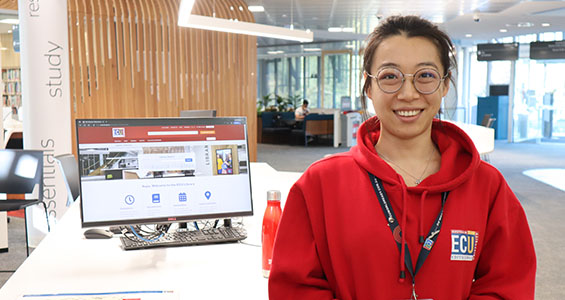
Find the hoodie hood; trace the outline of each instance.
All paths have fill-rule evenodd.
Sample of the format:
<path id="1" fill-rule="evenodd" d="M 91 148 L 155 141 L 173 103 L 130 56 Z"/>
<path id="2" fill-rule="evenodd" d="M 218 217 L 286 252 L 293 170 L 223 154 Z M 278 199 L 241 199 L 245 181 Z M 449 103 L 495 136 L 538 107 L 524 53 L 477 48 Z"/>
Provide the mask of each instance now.
<path id="1" fill-rule="evenodd" d="M 480 156 L 474 144 L 467 134 L 453 123 L 438 120 L 434 119 L 432 127 L 432 139 L 437 146 L 441 154 L 441 168 L 438 172 L 427 177 L 418 186 L 407 188 L 417 193 L 426 191 L 430 193 L 435 193 L 453 190 L 471 177 L 474 170 L 480 165 Z M 378 177 L 383 181 L 393 185 L 402 185 L 401 180 L 397 173 L 382 159 L 378 155 L 375 148 L 380 132 L 380 123 L 376 116 L 364 122 L 360 127 L 358 131 L 357 138 L 358 144 L 351 149 L 354 160 L 364 169 Z"/>

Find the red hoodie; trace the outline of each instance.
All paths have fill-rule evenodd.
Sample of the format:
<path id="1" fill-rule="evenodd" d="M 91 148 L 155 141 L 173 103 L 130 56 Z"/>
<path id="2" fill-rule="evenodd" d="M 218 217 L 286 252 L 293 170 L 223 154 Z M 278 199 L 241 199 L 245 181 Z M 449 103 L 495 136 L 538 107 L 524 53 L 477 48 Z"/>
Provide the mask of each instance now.
<path id="1" fill-rule="evenodd" d="M 376 119 L 370 119 L 360 127 L 358 135 L 359 144 L 348 152 L 334 155 L 313 164 L 290 190 L 276 238 L 269 282 L 269 296 L 271 300 L 284 299 L 313 299 L 368 300 L 410 299 L 412 292 L 412 276 L 407 272 L 404 282 L 398 279 L 403 261 L 369 177 L 368 171 L 381 179 L 392 208 L 399 221 L 414 267 L 422 245 L 418 237 L 427 235 L 441 210 L 441 192 L 450 192 L 445 204 L 441 230 L 427 259 L 415 277 L 415 289 L 419 299 L 450 300 L 505 299 L 509 300 L 534 299 L 536 260 L 531 233 L 522 207 L 502 176 L 495 168 L 481 160 L 470 138 L 460 129 L 451 123 L 434 120 L 432 137 L 441 153 L 441 170 L 426 178 L 417 187 L 407 187 L 401 177 L 377 155 L 374 146 L 378 140 L 379 130 Z"/>

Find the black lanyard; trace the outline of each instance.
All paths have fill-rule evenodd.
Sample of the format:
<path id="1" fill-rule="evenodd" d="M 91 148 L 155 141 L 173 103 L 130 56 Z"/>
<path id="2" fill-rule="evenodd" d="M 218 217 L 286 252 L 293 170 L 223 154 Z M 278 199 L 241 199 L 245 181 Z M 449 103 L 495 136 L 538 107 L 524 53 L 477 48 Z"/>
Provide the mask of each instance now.
<path id="1" fill-rule="evenodd" d="M 405 264 L 412 277 L 412 284 L 415 285 L 415 276 L 427 258 L 438 236 L 442 226 L 444 205 L 448 196 L 449 192 L 442 192 L 442 207 L 423 244 L 417 259 L 415 270 L 413 267 L 410 253 L 407 244 L 405 244 Z M 401 237 L 401 230 L 399 226 L 399 223 L 393 211 L 392 207 L 382 184 L 382 181 L 371 173 L 368 173 L 384 214 L 387 219 L 389 227 L 394 236 Z M 399 250 L 400 252 L 402 246 L 399 239 L 395 238 Z M 400 278 L 405 278 L 405 274 L 401 271 Z"/>

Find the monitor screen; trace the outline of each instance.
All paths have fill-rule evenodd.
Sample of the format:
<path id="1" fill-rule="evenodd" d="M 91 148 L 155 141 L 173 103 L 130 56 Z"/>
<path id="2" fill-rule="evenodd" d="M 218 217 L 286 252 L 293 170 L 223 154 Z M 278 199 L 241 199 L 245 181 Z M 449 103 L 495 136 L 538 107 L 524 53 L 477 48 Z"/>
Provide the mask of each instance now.
<path id="1" fill-rule="evenodd" d="M 243 117 L 217 118 L 86 119 L 76 119 L 81 195 L 82 227 L 162 223 L 252 215 L 251 182 L 248 168 L 247 119 Z"/>

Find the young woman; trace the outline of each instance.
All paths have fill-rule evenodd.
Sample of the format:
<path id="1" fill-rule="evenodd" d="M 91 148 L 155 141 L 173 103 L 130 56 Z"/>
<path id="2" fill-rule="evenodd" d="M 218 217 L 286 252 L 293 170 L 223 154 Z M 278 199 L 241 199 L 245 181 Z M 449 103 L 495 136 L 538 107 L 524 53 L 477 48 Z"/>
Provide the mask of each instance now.
<path id="1" fill-rule="evenodd" d="M 275 243 L 269 290 L 270 299 L 371 299 L 428 299 L 441 300 L 534 299 L 536 260 L 530 230 L 522 207 L 500 173 L 490 165 L 482 161 L 470 138 L 456 126 L 433 118 L 439 113 L 442 98 L 447 94 L 455 61 L 454 49 L 449 37 L 430 22 L 415 16 L 396 16 L 386 20 L 370 34 L 364 54 L 364 92 L 372 101 L 377 116 L 364 122 L 358 133 L 358 144 L 348 152 L 335 155 L 314 163 L 291 189 L 285 207 Z"/>

